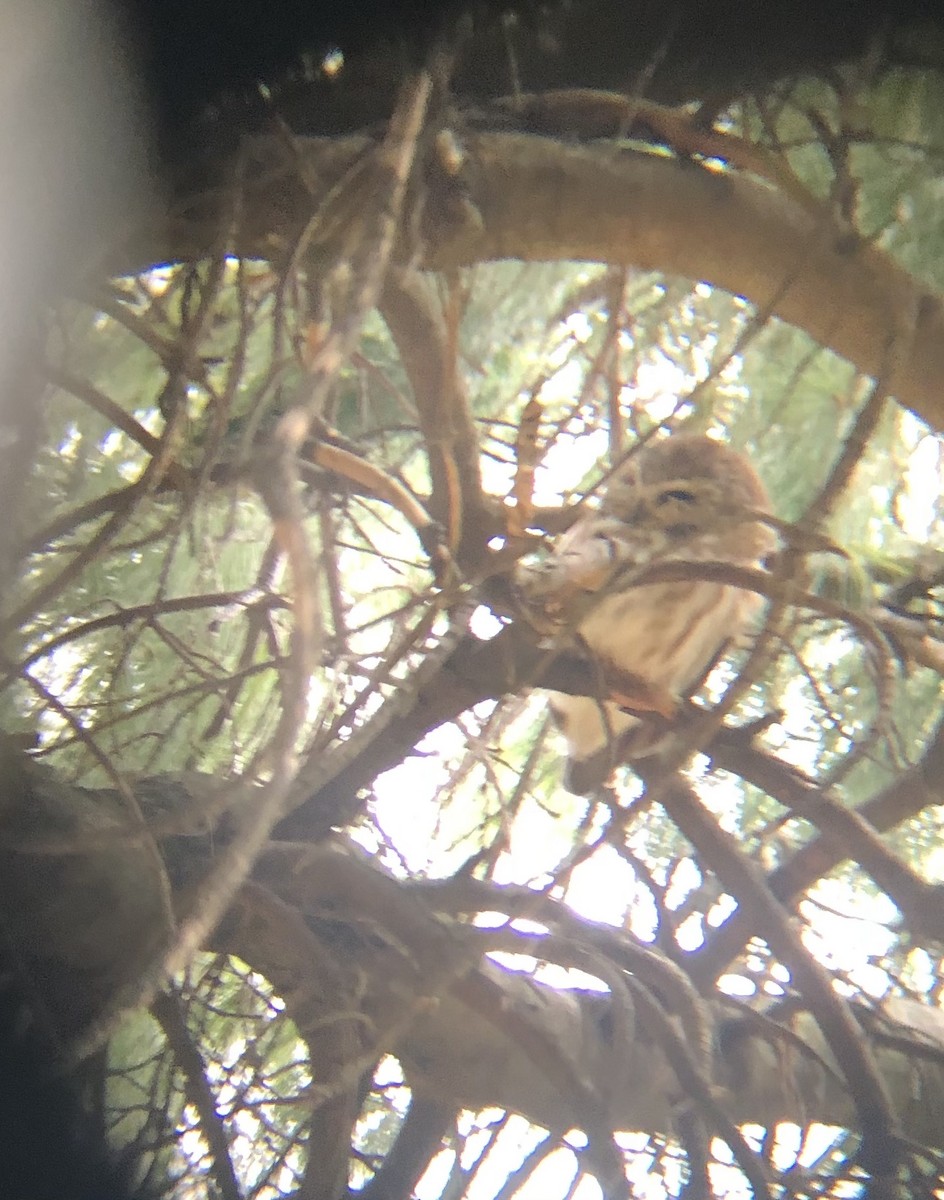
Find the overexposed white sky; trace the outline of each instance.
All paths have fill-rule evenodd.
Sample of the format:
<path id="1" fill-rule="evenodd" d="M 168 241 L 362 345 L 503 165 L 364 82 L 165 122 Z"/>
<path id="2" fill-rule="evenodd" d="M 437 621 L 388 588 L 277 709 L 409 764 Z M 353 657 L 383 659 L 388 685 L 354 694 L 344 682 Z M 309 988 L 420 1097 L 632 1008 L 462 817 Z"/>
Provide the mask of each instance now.
<path id="1" fill-rule="evenodd" d="M 805 943 L 822 961 L 869 994 L 880 997 L 887 988 L 887 976 L 877 961 L 893 946 L 895 909 L 887 898 L 856 893 L 837 880 L 818 883 L 800 909 L 807 924 Z M 433 840 L 438 818 L 437 787 L 445 780 L 444 760 L 460 752 L 464 735 L 455 726 L 444 726 L 423 740 L 428 757 L 412 759 L 377 780 L 375 815 L 412 870 L 439 872 Z M 651 900 L 625 860 L 611 846 L 602 845 L 574 871 L 564 900 L 575 911 L 591 921 L 630 928 L 642 938 L 654 936 Z M 495 874 L 498 882 L 540 885 L 571 846 L 573 826 L 535 802 L 521 804 Z M 902 436 L 913 452 L 897 509 L 905 533 L 918 541 L 927 536 L 944 483 L 940 445 L 911 414 L 902 413 Z M 534 497 L 537 505 L 558 505 L 607 451 L 607 432 L 598 429 L 581 437 L 560 436 L 536 473 Z M 515 1116 L 506 1126 L 469 1194 L 471 1200 L 489 1200 L 542 1136 Z M 661 417 L 674 409 L 677 396 L 694 383 L 673 365 L 654 363 L 639 371 L 632 402 Z M 523 1200 L 553 1200 L 568 1193 L 578 1162 L 569 1150 L 553 1152 L 520 1195 Z M 562 369 L 546 384 L 545 395 L 573 396 L 579 384 L 579 368 L 561 352 Z M 702 794 L 724 825 L 726 808 L 730 811 L 736 785 L 716 776 Z M 629 1169 L 639 1196 L 660 1200 L 668 1195 L 661 1180 L 648 1176 L 644 1159 L 631 1161 Z M 451 1155 L 444 1152 L 433 1161 L 419 1191 L 421 1200 L 437 1197 L 451 1166 Z M 679 903 L 702 879 L 694 861 L 674 865 L 673 886 Z M 748 1194 L 739 1171 L 723 1164 L 714 1170 L 718 1188 L 732 1197 Z M 793 1162 L 800 1145 L 800 1130 L 783 1126 L 774 1155 L 786 1166 Z M 834 1132 L 822 1127 L 810 1132 L 803 1147 L 803 1161 L 812 1162 L 831 1142 Z M 702 919 L 694 916 L 683 925 L 680 936 L 690 950 L 703 940 Z M 740 975 L 724 978 L 725 989 L 745 997 L 757 989 L 751 977 Z M 558 968 L 542 966 L 539 977 L 552 986 L 574 984 L 574 976 Z M 486 480 L 494 491 L 507 493 L 512 475 L 509 466 L 491 465 L 496 477 Z M 706 916 L 710 924 L 719 924 L 735 903 L 724 896 Z M 595 1200 L 602 1193 L 589 1178 L 573 1193 L 582 1200 Z M 805 722 L 799 692 L 788 707 L 791 725 Z M 484 1133 L 472 1133 L 465 1153 L 473 1154 Z M 576 317 L 570 331 L 577 339 L 586 334 Z"/>

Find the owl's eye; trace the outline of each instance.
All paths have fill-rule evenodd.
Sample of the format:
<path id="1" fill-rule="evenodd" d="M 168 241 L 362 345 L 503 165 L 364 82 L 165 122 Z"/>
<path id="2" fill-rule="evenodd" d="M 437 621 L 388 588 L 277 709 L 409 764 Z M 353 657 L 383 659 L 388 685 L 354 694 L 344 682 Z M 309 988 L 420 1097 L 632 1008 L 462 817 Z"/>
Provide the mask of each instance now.
<path id="1" fill-rule="evenodd" d="M 656 500 L 656 504 L 660 506 L 676 501 L 685 504 L 694 504 L 698 501 L 696 495 L 692 492 L 683 488 L 672 488 L 664 491 L 659 494 Z"/>

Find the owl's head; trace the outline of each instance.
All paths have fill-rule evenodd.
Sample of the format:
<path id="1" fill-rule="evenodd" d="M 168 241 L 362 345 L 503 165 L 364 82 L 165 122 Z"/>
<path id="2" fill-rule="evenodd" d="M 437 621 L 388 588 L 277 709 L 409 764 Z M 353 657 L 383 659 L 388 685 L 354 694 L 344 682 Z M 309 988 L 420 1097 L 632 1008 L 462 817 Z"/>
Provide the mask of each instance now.
<path id="1" fill-rule="evenodd" d="M 747 459 L 733 448 L 708 436 L 676 434 L 663 441 L 650 443 L 631 456 L 609 481 L 602 503 L 603 514 L 637 528 L 657 528 L 672 541 L 683 542 L 696 534 L 724 532 L 737 545 L 736 557 L 746 562 L 760 559 L 774 547 L 775 541 L 771 528 L 750 517 L 754 514 L 770 512 L 770 499 L 762 481 Z"/>

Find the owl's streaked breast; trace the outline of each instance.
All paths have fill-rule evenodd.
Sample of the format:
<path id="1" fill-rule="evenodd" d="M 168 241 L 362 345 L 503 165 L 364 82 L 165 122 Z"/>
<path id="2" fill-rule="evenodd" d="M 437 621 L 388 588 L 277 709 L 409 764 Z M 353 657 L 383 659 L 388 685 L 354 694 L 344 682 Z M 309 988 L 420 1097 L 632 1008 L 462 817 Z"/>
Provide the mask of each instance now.
<path id="1" fill-rule="evenodd" d="M 579 632 L 589 649 L 601 660 L 676 692 L 684 690 L 708 668 L 733 632 L 741 630 L 764 601 L 757 595 L 732 586 L 704 581 L 683 584 L 646 585 L 603 598 L 579 626 Z"/>
<path id="2" fill-rule="evenodd" d="M 696 579 L 632 586 L 633 569 L 654 562 L 718 562 L 759 568 L 775 540 L 762 515 L 770 509 L 763 484 L 744 455 L 706 436 L 677 435 L 645 447 L 613 476 L 599 511 L 582 516 L 557 542 L 549 559 L 519 571 L 518 582 L 528 618 L 541 633 L 564 637 L 573 629 L 601 665 L 644 681 L 654 694 L 680 697 L 696 686 L 728 644 L 742 636 L 764 603 L 762 596 L 727 584 Z M 581 794 L 593 791 L 628 753 L 622 739 L 640 722 L 612 702 L 550 692 L 549 701 L 567 742 L 566 787 Z"/>
<path id="3" fill-rule="evenodd" d="M 623 672 L 638 676 L 680 697 L 702 678 L 731 639 L 742 633 L 763 604 L 763 597 L 736 587 L 704 581 L 688 583 L 648 585 L 603 598 L 579 626 L 580 636 L 604 667 L 609 664 Z M 581 779 L 579 762 L 597 759 L 611 741 L 615 743 L 640 722 L 611 702 L 553 692 L 548 695 L 556 720 L 567 742 L 569 762 L 564 785 L 580 794 L 603 779 Z"/>

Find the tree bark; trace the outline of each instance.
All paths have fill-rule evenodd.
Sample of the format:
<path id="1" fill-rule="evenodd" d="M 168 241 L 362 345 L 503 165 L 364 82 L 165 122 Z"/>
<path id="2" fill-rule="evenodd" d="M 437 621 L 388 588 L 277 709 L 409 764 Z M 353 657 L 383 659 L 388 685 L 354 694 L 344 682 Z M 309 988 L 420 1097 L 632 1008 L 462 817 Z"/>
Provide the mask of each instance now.
<path id="1" fill-rule="evenodd" d="M 611 144 L 575 145 L 527 134 L 479 133 L 465 138 L 462 180 L 471 208 L 482 220 L 463 220 L 448 203 L 436 205 L 436 176 L 428 181 L 427 211 L 447 214 L 427 221 L 420 265 L 438 271 L 509 258 L 527 261 L 586 260 L 660 271 L 706 282 L 748 299 L 755 307 L 806 331 L 814 340 L 850 360 L 863 375 L 878 376 L 890 361 L 890 346 L 897 341 L 897 368 L 887 381 L 892 395 L 936 429 L 944 428 L 944 305 L 940 296 L 907 273 L 892 257 L 874 246 L 843 240 L 823 208 L 788 197 L 749 174 L 714 171 L 677 159 L 618 148 Z M 297 140 L 308 186 L 317 181 L 315 196 L 300 181 L 297 158 L 289 160 L 284 146 L 264 139 L 253 143 L 246 170 L 245 216 L 234 246 L 241 254 L 276 259 L 291 251 L 319 200 L 374 143 L 356 136 L 345 140 Z M 233 191 L 222 168 L 215 184 L 187 204 L 178 196 L 173 220 L 155 219 L 112 263 L 116 271 L 139 270 L 154 262 L 202 257 L 217 237 Z M 343 254 L 343 241 L 319 245 L 320 254 Z M 345 202 L 350 221 L 355 221 L 359 198 L 352 193 Z"/>
<path id="2" fill-rule="evenodd" d="M 721 1110 L 733 1123 L 822 1122 L 855 1129 L 857 1112 L 814 1013 L 792 1006 L 779 1018 L 724 999 L 702 1002 L 687 992 L 679 971 L 626 932 L 587 922 L 536 893 L 458 878 L 437 883 L 398 882 L 349 846 L 274 844 L 214 937 L 213 949 L 234 953 L 270 979 L 277 993 L 306 996 L 304 1011 L 295 1011 L 303 1036 L 315 1037 L 353 997 L 375 1034 L 374 1049 L 398 1056 L 416 1092 L 453 1107 L 499 1105 L 557 1132 L 583 1126 L 596 1108 L 610 1127 L 673 1134 L 676 1102 L 685 1091 L 678 1078 L 678 1045 L 689 1045 L 693 1071 L 702 1073 Z M 60 1037 L 75 1034 L 75 1012 L 90 1020 L 110 992 L 141 966 L 127 946 L 159 944 L 163 918 L 156 888 L 142 888 L 146 859 L 134 871 L 114 868 L 117 856 L 133 862 L 127 841 L 114 842 L 116 793 L 73 788 L 48 771 L 23 762 L 2 792 L 5 875 L 33 914 L 28 928 L 8 927 L 18 973 L 31 968 L 27 991 L 39 985 Z M 944 1016 L 923 1004 L 894 1000 L 854 1012 L 901 1125 L 914 1140 L 943 1149 L 939 1113 L 944 1110 Z M 610 984 L 610 992 L 562 991 L 495 964 L 484 955 L 495 948 L 595 971 Z M 175 837 L 162 843 L 179 908 L 184 912 L 194 879 L 209 867 L 213 848 L 196 837 Z M 30 839 L 62 834 L 63 813 L 73 813 L 72 835 L 93 838 L 84 851 L 63 857 L 27 850 L 20 816 L 27 811 Z M 546 936 L 473 927 L 468 917 L 486 911 L 529 917 L 548 928 Z M 97 919 L 100 936 L 92 941 L 87 881 L 108 878 L 107 911 Z M 56 886 L 30 889 L 27 867 L 40 861 L 59 878 Z M 167 782 L 167 799 L 178 805 L 185 794 L 179 777 Z M 147 805 L 161 795 L 162 782 L 153 778 L 139 798 Z M 694 1013 L 704 1025 L 695 1048 L 689 1032 Z M 653 1024 L 652 994 L 669 1022 Z M 80 937 L 87 970 L 74 970 Z M 18 901 L 12 892 L 5 897 L 7 910 Z"/>

